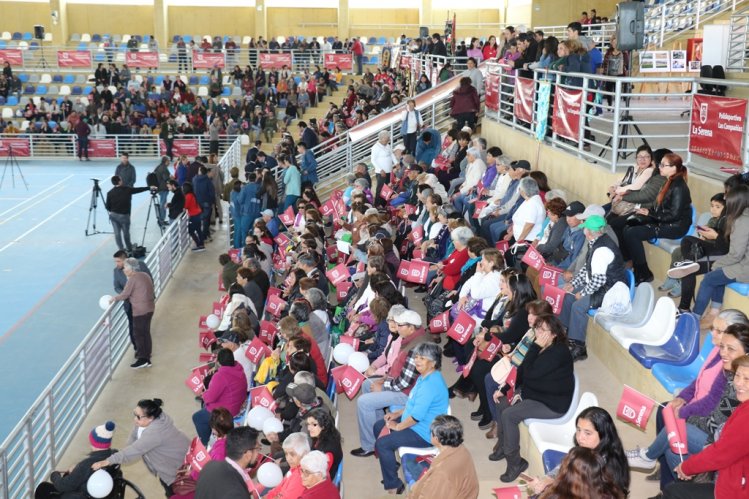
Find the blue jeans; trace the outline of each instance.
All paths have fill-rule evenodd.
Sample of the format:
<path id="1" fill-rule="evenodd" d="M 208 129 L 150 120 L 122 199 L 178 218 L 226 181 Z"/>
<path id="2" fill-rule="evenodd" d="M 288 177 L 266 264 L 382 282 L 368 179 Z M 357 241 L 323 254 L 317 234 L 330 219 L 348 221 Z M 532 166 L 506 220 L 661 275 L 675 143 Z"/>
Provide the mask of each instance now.
<path id="1" fill-rule="evenodd" d="M 462 194 L 458 194 L 455 198 L 453 202 L 454 207 L 463 215 L 467 209 L 468 205 L 468 196 Z"/>
<path id="2" fill-rule="evenodd" d="M 722 304 L 726 286 L 737 281 L 726 276 L 722 269 L 716 269 L 705 274 L 696 297 L 693 312 L 699 316 L 703 314 L 711 300 L 714 308 L 719 308 Z"/>
<path id="3" fill-rule="evenodd" d="M 368 452 L 374 450 L 376 437 L 379 433 L 374 433 L 372 430 L 376 422 L 384 417 L 384 409 L 394 405 L 405 405 L 408 398 L 404 393 L 400 392 L 389 391 L 371 392 L 371 381 L 367 380 L 363 383 L 362 393 L 357 400 L 357 409 L 360 444 L 362 449 Z"/>
<path id="4" fill-rule="evenodd" d="M 409 428 L 401 431 L 393 431 L 388 435 L 378 438 L 375 445 L 375 449 L 378 455 L 383 479 L 383 485 L 386 490 L 397 489 L 403 484 L 398 475 L 398 470 L 396 456 L 397 448 L 406 446 L 409 447 L 424 448 L 431 447 L 431 443 L 425 440 L 415 432 Z M 378 436 L 385 426 L 385 420 L 379 420 L 374 424 L 373 433 Z"/>
<path id="5" fill-rule="evenodd" d="M 159 191 L 159 201 L 160 205 L 159 216 L 159 221 L 163 223 L 167 221 L 166 214 L 167 214 L 166 207 L 166 203 L 169 191 Z"/>
<path id="6" fill-rule="evenodd" d="M 590 308 L 591 296 L 583 296 L 577 301 L 573 294 L 567 293 L 564 298 L 563 307 L 560 316 L 560 320 L 568 329 L 568 337 L 573 340 L 583 343 L 585 342 L 588 319 L 587 313 Z"/>
<path id="7" fill-rule="evenodd" d="M 666 429 L 664 428 L 658 434 L 655 439 L 648 448 L 646 455 L 649 459 L 656 459 L 661 456 L 665 456 L 668 465 L 668 469 L 673 475 L 673 471 L 681 461 L 680 456 L 672 452 L 669 445 Z M 700 452 L 704 449 L 708 436 L 704 431 L 691 424 L 686 424 L 687 434 L 687 453 L 681 455 L 684 461 L 692 454 Z M 662 474 L 665 471 L 661 470 Z"/>
<path id="8" fill-rule="evenodd" d="M 408 192 L 398 194 L 395 198 L 392 198 L 389 202 L 390 205 L 394 207 L 400 206 L 406 203 L 410 197 L 410 193 Z"/>
<path id="9" fill-rule="evenodd" d="M 204 241 L 210 237 L 210 222 L 213 206 L 211 203 L 204 203 L 200 205 L 202 210 L 200 217 L 201 217 L 201 227 L 203 239 Z"/>
<path id="10" fill-rule="evenodd" d="M 204 408 L 193 414 L 192 419 L 198 436 L 203 444 L 203 445 L 207 445 L 210 439 L 211 433 L 210 423 L 211 413 Z"/>
<path id="11" fill-rule="evenodd" d="M 299 198 L 299 196 L 293 195 L 286 195 L 284 201 L 283 205 L 280 210 L 279 212 L 281 213 L 286 210 L 289 206 L 295 207 L 296 203 Z"/>
<path id="12" fill-rule="evenodd" d="M 496 244 L 500 239 L 503 233 L 507 230 L 508 226 L 505 219 L 494 223 L 489 226 L 490 240 L 489 242 L 492 246 Z"/>

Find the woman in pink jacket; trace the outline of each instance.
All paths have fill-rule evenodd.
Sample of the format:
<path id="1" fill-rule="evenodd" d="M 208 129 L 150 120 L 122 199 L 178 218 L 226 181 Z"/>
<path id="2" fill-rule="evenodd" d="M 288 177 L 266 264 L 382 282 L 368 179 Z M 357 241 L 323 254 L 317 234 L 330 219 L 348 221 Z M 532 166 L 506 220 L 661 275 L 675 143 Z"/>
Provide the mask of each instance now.
<path id="1" fill-rule="evenodd" d="M 217 360 L 220 367 L 212 376 L 207 390 L 202 395 L 204 406 L 201 410 L 194 413 L 192 418 L 199 438 L 203 444 L 207 445 L 211 435 L 210 419 L 212 410 L 221 407 L 226 408 L 233 417 L 239 413 L 243 404 L 247 397 L 248 388 L 246 375 L 241 365 L 235 362 L 233 352 L 228 349 L 223 349 L 218 352 Z"/>

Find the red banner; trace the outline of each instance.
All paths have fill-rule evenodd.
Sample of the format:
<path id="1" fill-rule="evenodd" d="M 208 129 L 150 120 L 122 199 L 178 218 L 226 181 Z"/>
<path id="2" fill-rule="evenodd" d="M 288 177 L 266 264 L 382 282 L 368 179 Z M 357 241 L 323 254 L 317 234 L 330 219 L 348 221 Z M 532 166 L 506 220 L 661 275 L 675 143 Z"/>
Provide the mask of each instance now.
<path id="1" fill-rule="evenodd" d="M 470 374 L 470 372 L 478 356 L 478 349 L 474 348 L 473 352 L 467 363 L 463 367 L 462 372 L 461 370 L 462 377 L 467 378 Z"/>
<path id="2" fill-rule="evenodd" d="M 28 138 L 0 138 L 0 157 L 4 156 L 8 156 L 11 147 L 14 155 L 14 156 L 21 157 L 31 157 L 30 148 L 30 142 Z"/>
<path id="3" fill-rule="evenodd" d="M 489 73 L 485 80 L 485 104 L 487 109 L 494 111 L 499 111 L 499 91 L 500 75 Z"/>
<path id="4" fill-rule="evenodd" d="M 365 379 L 363 375 L 348 365 L 334 368 L 331 372 L 331 374 L 336 382 L 336 385 L 346 394 L 349 399 L 353 399 L 356 395 L 361 387 Z"/>
<path id="5" fill-rule="evenodd" d="M 292 63 L 292 55 L 289 53 L 259 53 L 258 64 L 262 69 L 281 69 L 284 65 L 291 69 Z"/>
<path id="6" fill-rule="evenodd" d="M 677 416 L 672 404 L 668 404 L 663 410 L 662 414 L 669 444 L 672 452 L 680 456 L 688 454 L 687 439 L 686 420 Z"/>
<path id="7" fill-rule="evenodd" d="M 474 320 L 470 315 L 463 311 L 461 311 L 457 318 L 448 331 L 448 336 L 452 338 L 460 344 L 463 345 L 467 343 L 473 333 L 476 324 Z"/>
<path id="8" fill-rule="evenodd" d="M 83 68 L 90 68 L 92 64 L 92 57 L 90 51 L 66 50 L 58 50 L 57 55 L 58 67 Z"/>
<path id="9" fill-rule="evenodd" d="M 333 70 L 339 68 L 343 71 L 353 71 L 353 55 L 349 53 L 328 53 L 324 55 L 324 69 Z"/>
<path id="10" fill-rule="evenodd" d="M 521 261 L 533 269 L 538 270 L 543 266 L 545 262 L 543 256 L 531 245 L 529 245 Z"/>
<path id="11" fill-rule="evenodd" d="M 321 214 L 325 217 L 334 216 L 336 215 L 334 200 L 330 199 L 320 206 L 320 210 Z"/>
<path id="12" fill-rule="evenodd" d="M 429 324 L 429 329 L 430 333 L 434 334 L 438 334 L 447 331 L 450 325 L 449 311 L 445 311 L 433 317 Z"/>
<path id="13" fill-rule="evenodd" d="M 653 400 L 625 384 L 617 409 L 617 417 L 625 421 L 633 424 L 641 429 L 645 429 L 655 404 Z"/>
<path id="14" fill-rule="evenodd" d="M 117 156 L 116 145 L 115 139 L 89 139 L 88 152 L 88 156 L 94 158 L 113 158 Z M 76 151 L 77 149 L 77 143 L 76 145 Z"/>
<path id="15" fill-rule="evenodd" d="M 557 135 L 577 142 L 579 139 L 581 120 L 582 91 L 562 88 L 558 85 L 555 91 L 553 115 L 552 120 L 552 128 Z"/>
<path id="16" fill-rule="evenodd" d="M 294 222 L 295 216 L 294 211 L 292 206 L 288 206 L 286 210 L 282 213 L 278 215 L 282 223 L 288 227 L 292 226 Z"/>
<path id="17" fill-rule="evenodd" d="M 276 403 L 270 391 L 266 385 L 261 385 L 261 386 L 251 389 L 250 392 L 251 407 L 264 407 L 273 412 L 275 409 Z"/>
<path id="18" fill-rule="evenodd" d="M 287 302 L 277 295 L 269 295 L 267 299 L 266 304 L 265 310 L 274 316 L 279 317 L 283 309 L 282 307 Z"/>
<path id="19" fill-rule="evenodd" d="M 210 346 L 218 340 L 212 330 L 204 330 L 199 332 L 199 346 L 205 349 L 205 350 L 209 350 Z"/>
<path id="20" fill-rule="evenodd" d="M 202 394 L 205 389 L 204 380 L 204 376 L 194 371 L 189 374 L 189 376 L 185 382 L 186 386 L 192 390 L 196 395 Z"/>
<path id="21" fill-rule="evenodd" d="M 336 286 L 340 283 L 349 279 L 350 275 L 348 268 L 345 264 L 342 263 L 331 269 L 326 272 L 326 276 L 331 283 Z"/>
<path id="22" fill-rule="evenodd" d="M 199 139 L 175 139 L 173 142 L 172 152 L 173 158 L 183 154 L 189 157 L 194 157 L 199 155 Z M 166 155 L 166 146 L 163 140 L 159 139 L 160 149 L 160 155 Z"/>
<path id="23" fill-rule="evenodd" d="M 500 351 L 502 344 L 501 340 L 497 336 L 492 336 L 492 338 L 484 350 L 479 356 L 479 358 L 487 361 L 491 362 Z"/>
<path id="24" fill-rule="evenodd" d="M 410 67 L 411 63 L 411 59 L 412 59 L 410 55 L 401 55 L 399 63 L 399 67 L 402 69 L 407 69 Z"/>
<path id="25" fill-rule="evenodd" d="M 144 68 L 159 68 L 159 56 L 158 52 L 128 52 L 124 53 L 126 58 L 125 62 L 129 67 Z"/>
<path id="26" fill-rule="evenodd" d="M 539 286 L 543 287 L 549 285 L 553 286 L 557 286 L 559 276 L 563 274 L 562 270 L 555 267 L 544 264 L 539 272 Z"/>
<path id="27" fill-rule="evenodd" d="M 548 285 L 544 287 L 543 294 L 543 299 L 547 301 L 552 307 L 553 313 L 557 315 L 561 314 L 565 293 L 566 295 L 565 291 L 552 285 Z"/>
<path id="28" fill-rule="evenodd" d="M 266 345 L 271 346 L 275 337 L 277 333 L 277 328 L 273 322 L 263 320 L 260 323 L 260 330 L 258 336 Z"/>
<path id="29" fill-rule="evenodd" d="M 261 359 L 270 355 L 271 352 L 267 345 L 258 337 L 255 337 L 250 343 L 245 351 L 245 355 L 249 360 L 255 364 L 258 364 Z"/>
<path id="30" fill-rule="evenodd" d="M 281 233 L 274 237 L 274 241 L 279 248 L 283 248 L 284 249 L 288 246 L 291 241 L 291 240 L 285 233 L 281 232 Z M 293 223 L 293 219 L 292 217 L 292 222 L 290 223 Z M 293 208 L 292 211 L 293 213 Z"/>
<path id="31" fill-rule="evenodd" d="M 689 151 L 709 159 L 742 166 L 741 148 L 746 118 L 746 99 L 707 96 L 694 93 L 693 97 L 690 130 Z"/>
<path id="32" fill-rule="evenodd" d="M 193 68 L 198 69 L 213 69 L 214 67 L 223 68 L 225 67 L 225 59 L 223 53 L 217 53 L 207 52 L 193 51 Z"/>
<path id="33" fill-rule="evenodd" d="M 0 52 L 0 63 L 5 64 L 3 63 L 7 62 L 12 66 L 23 66 L 23 51 L 19 49 L 2 49 Z"/>
<path id="34" fill-rule="evenodd" d="M 474 212 L 472 216 L 472 218 L 477 219 L 479 218 L 482 211 L 488 204 L 488 202 L 486 201 L 482 201 L 478 200 L 474 202 Z"/>
<path id="35" fill-rule="evenodd" d="M 524 78 L 517 77 L 514 89 L 514 114 L 517 119 L 528 123 L 532 123 L 533 111 L 533 106 L 535 90 L 535 85 L 533 80 Z"/>

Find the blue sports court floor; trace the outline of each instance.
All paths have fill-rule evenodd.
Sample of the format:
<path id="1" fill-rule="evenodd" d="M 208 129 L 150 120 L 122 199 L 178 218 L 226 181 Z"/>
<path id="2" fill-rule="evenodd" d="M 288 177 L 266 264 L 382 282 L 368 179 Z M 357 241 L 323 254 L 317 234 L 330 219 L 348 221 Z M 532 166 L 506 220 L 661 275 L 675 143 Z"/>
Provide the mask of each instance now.
<path id="1" fill-rule="evenodd" d="M 0 443 L 4 439 L 65 362 L 103 312 L 97 303 L 101 295 L 113 293 L 112 280 L 113 254 L 117 249 L 112 233 L 85 236 L 93 183 L 90 178 L 99 178 L 104 196 L 112 186 L 110 180 L 118 160 L 82 162 L 72 160 L 18 161 L 29 187 L 27 191 L 16 170 L 14 189 L 9 166 L 0 193 L 0 381 L 0 400 L 4 401 L 0 417 Z M 131 235 L 133 244 L 141 244 L 150 195 L 145 192 L 133 196 Z M 144 186 L 146 174 L 156 166 L 158 159 L 132 160 L 137 172 L 136 186 Z M 145 246 L 150 249 L 160 236 L 153 212 L 146 233 Z M 97 229 L 112 231 L 105 208 L 100 201 L 97 213 Z M 5 158 L 0 158 L 0 176 L 6 164 Z"/>

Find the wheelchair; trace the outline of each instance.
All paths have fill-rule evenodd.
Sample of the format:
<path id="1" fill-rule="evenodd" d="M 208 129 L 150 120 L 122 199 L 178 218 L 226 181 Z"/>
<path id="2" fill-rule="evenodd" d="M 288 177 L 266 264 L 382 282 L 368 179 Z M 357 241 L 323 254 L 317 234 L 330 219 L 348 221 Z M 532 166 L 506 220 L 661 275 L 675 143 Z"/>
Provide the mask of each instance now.
<path id="1" fill-rule="evenodd" d="M 142 491 L 133 483 L 125 479 L 119 465 L 111 465 L 103 469 L 112 476 L 113 482 L 113 488 L 110 494 L 103 499 L 124 499 L 128 488 L 135 494 L 136 499 L 146 499 Z M 34 495 L 35 499 L 51 499 L 61 497 L 62 494 L 56 491 L 50 482 L 45 482 L 37 487 Z M 92 499 L 94 498 L 84 491 L 83 495 L 79 493 L 76 497 L 84 497 L 87 499 Z"/>

